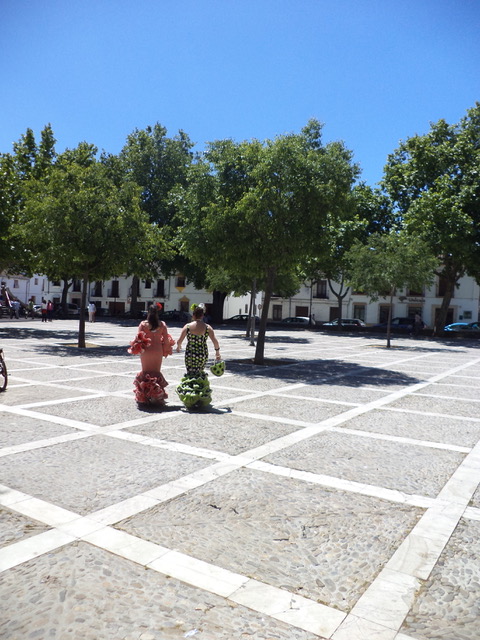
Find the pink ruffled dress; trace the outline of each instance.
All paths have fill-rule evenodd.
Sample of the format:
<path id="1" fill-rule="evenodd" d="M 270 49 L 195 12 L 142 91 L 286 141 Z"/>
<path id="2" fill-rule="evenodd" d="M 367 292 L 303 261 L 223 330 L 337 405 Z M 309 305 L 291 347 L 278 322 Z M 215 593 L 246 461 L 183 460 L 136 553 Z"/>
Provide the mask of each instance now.
<path id="1" fill-rule="evenodd" d="M 175 342 L 169 334 L 165 323 L 161 321 L 158 328 L 154 331 L 150 330 L 148 322 L 144 321 L 139 325 L 136 339 L 132 342 L 128 353 L 140 355 L 142 370 L 136 377 L 134 381 L 134 391 L 136 402 L 143 404 L 152 404 L 163 405 L 168 396 L 165 389 L 168 383 L 161 372 L 162 359 L 172 354 Z"/>

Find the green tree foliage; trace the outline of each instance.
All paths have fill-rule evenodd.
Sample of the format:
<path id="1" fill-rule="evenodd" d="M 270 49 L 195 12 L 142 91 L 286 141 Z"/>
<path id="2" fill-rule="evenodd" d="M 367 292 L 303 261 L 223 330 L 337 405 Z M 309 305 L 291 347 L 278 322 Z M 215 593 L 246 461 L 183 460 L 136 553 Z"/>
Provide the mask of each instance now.
<path id="1" fill-rule="evenodd" d="M 23 193 L 25 201 L 22 214 L 16 225 L 16 231 L 29 255 L 29 263 L 37 272 L 46 274 L 50 279 L 59 279 L 67 276 L 84 280 L 81 308 L 85 308 L 88 283 L 95 280 L 106 280 L 117 274 L 129 272 L 140 251 L 146 263 L 165 245 L 158 230 L 151 226 L 146 215 L 140 210 L 138 188 L 132 181 L 126 181 L 119 187 L 109 177 L 107 168 L 95 159 L 96 147 L 82 142 L 76 149 L 67 151 L 58 157 L 45 176 L 38 178 L 32 178 L 25 183 Z M 85 347 L 85 315 L 80 313 L 79 347 Z"/>
<path id="2" fill-rule="evenodd" d="M 410 235 L 423 238 L 438 259 L 437 275 L 445 278 L 446 291 L 436 323 L 437 332 L 442 333 L 451 298 L 460 278 L 466 274 L 480 282 L 480 102 L 457 124 L 449 125 L 443 119 L 432 125 L 427 135 L 410 137 L 388 158 L 383 183 L 403 218 L 403 225 Z"/>
<path id="3" fill-rule="evenodd" d="M 358 169 L 351 163 L 351 153 L 340 143 L 336 142 L 323 146 L 321 139 L 321 125 L 316 121 L 310 121 L 300 134 L 283 135 L 263 143 L 256 141 L 236 143 L 230 140 L 218 141 L 210 144 L 203 161 L 195 167 L 191 183 L 183 198 L 180 214 L 184 223 L 180 230 L 181 250 L 206 266 L 207 273 L 213 271 L 220 263 L 226 272 L 247 285 L 256 279 L 258 288 L 264 288 L 264 301 L 255 357 L 256 364 L 263 364 L 266 324 L 271 295 L 279 278 L 290 279 L 300 270 L 304 269 L 313 256 L 327 250 L 327 237 L 326 228 L 343 211 Z"/>
<path id="4" fill-rule="evenodd" d="M 37 145 L 33 131 L 29 128 L 13 146 L 13 153 L 0 155 L 0 268 L 15 272 L 29 272 L 29 266 L 25 259 L 25 254 L 22 243 L 12 234 L 13 224 L 20 217 L 23 206 L 23 186 L 30 178 L 39 178 L 46 173 L 56 156 L 54 135 L 50 123 L 41 131 L 41 142 Z"/>
<path id="5" fill-rule="evenodd" d="M 419 238 L 415 238 L 403 233 L 393 231 L 387 234 L 373 233 L 366 243 L 356 242 L 347 253 L 346 258 L 349 264 L 349 283 L 355 290 L 364 292 L 373 302 L 381 297 L 389 297 L 390 305 L 387 330 L 387 346 L 390 347 L 390 324 L 392 312 L 393 298 L 397 289 L 410 288 L 418 290 L 431 283 L 433 279 L 433 272 L 438 262 L 435 256 L 430 252 L 427 244 Z"/>
<path id="6" fill-rule="evenodd" d="M 157 123 L 153 127 L 149 126 L 142 130 L 136 129 L 130 134 L 118 158 L 120 162 L 116 164 L 117 175 L 122 182 L 125 178 L 136 183 L 140 188 L 140 206 L 154 226 L 160 227 L 165 238 L 174 238 L 175 232 L 172 221 L 175 210 L 172 203 L 171 192 L 176 187 L 186 185 L 188 169 L 192 161 L 192 150 L 193 144 L 186 133 L 181 130 L 175 137 L 168 137 L 166 128 Z M 187 275 L 189 261 L 171 252 L 162 252 L 157 255 L 155 261 L 157 272 L 168 274 L 177 271 Z M 137 288 L 135 280 L 132 287 L 132 310 L 136 305 L 136 294 Z"/>
<path id="7" fill-rule="evenodd" d="M 311 281 L 327 278 L 330 290 L 337 299 L 338 305 L 338 318 L 342 319 L 342 307 L 343 301 L 349 290 L 347 283 L 349 278 L 347 253 L 356 241 L 366 242 L 369 236 L 375 233 L 383 233 L 391 229 L 394 223 L 391 207 L 388 198 L 377 189 L 373 189 L 364 183 L 353 187 L 349 195 L 344 202 L 344 208 L 340 215 L 334 216 L 325 231 L 324 240 L 328 238 L 327 244 L 328 250 L 320 253 L 310 264 L 307 274 Z M 340 332 L 343 328 L 340 321 L 337 326 Z"/>

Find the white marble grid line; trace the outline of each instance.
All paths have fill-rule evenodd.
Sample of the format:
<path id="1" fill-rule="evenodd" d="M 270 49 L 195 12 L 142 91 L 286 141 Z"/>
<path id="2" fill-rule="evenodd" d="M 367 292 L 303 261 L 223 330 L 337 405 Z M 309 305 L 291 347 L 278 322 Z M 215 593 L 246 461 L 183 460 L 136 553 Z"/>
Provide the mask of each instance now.
<path id="1" fill-rule="evenodd" d="M 348 431 L 340 427 L 328 427 L 327 430 L 345 435 L 350 434 L 373 439 L 425 447 L 462 453 L 468 453 L 471 451 L 471 447 L 465 447 L 437 442 L 431 441 L 420 440 L 412 438 L 391 435 L 354 429 L 348 429 Z"/>
<path id="2" fill-rule="evenodd" d="M 426 397 L 435 399 L 440 400 L 438 399 L 447 400 L 452 400 L 459 403 L 471 402 L 474 403 L 480 403 L 480 399 L 468 398 L 460 396 L 451 396 L 435 394 L 421 393 L 414 393 L 415 397 Z"/>
<path id="3" fill-rule="evenodd" d="M 88 437 L 93 436 L 92 432 L 84 431 L 80 433 L 65 434 L 47 439 L 43 439 L 15 445 L 4 447 L 0 449 L 0 457 L 3 457 L 37 449 L 44 448 Z"/>
<path id="4" fill-rule="evenodd" d="M 97 393 L 79 396 L 74 396 L 65 398 L 55 399 L 31 403 L 24 403 L 17 405 L 16 404 L 17 408 L 25 409 L 29 409 L 41 407 L 51 406 L 61 404 L 69 403 L 81 400 L 90 400 L 105 397 L 104 393 L 95 392 Z M 48 386 L 55 387 L 61 389 L 66 389 L 60 385 L 41 385 L 44 386 Z M 74 388 L 69 390 L 75 390 Z"/>
<path id="5" fill-rule="evenodd" d="M 425 411 L 395 407 L 383 406 L 382 410 L 394 412 L 411 414 L 419 416 L 423 416 L 445 418 L 452 420 L 458 420 L 476 423 L 480 422 L 480 418 L 475 418 L 467 416 L 458 415 L 441 413 L 437 412 Z"/>
<path id="6" fill-rule="evenodd" d="M 396 550 L 377 578 L 373 581 L 357 602 L 343 624 L 345 628 L 349 623 L 349 616 L 355 616 L 373 623 L 381 624 L 395 631 L 399 630 L 413 602 L 416 592 L 420 586 L 420 580 L 427 580 L 470 501 L 478 485 L 478 478 L 480 474 L 480 441 L 457 468 L 438 495 L 435 503 L 429 507 L 412 530 Z"/>
<path id="7" fill-rule="evenodd" d="M 173 441 L 168 441 L 143 435 L 126 432 L 122 430 L 111 430 L 105 433 L 110 436 L 121 440 L 133 442 L 152 447 L 199 457 L 208 459 L 212 459 L 220 461 L 226 460 L 232 458 L 229 454 L 200 447 L 197 447 Z"/>
<path id="8" fill-rule="evenodd" d="M 98 426 L 91 423 L 83 422 L 49 414 L 45 414 L 29 410 L 16 406 L 0 405 L 0 412 L 4 412 L 36 419 L 46 422 L 83 430 L 95 430 L 99 428 Z"/>

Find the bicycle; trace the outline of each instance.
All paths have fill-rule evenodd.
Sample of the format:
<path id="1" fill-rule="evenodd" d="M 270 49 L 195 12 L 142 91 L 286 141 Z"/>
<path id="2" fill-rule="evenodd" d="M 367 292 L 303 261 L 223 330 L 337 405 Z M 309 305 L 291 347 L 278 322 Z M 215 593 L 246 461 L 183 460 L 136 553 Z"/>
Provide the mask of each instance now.
<path id="1" fill-rule="evenodd" d="M 8 377 L 6 364 L 3 355 L 3 349 L 0 349 L 0 392 L 4 391 L 7 387 Z"/>

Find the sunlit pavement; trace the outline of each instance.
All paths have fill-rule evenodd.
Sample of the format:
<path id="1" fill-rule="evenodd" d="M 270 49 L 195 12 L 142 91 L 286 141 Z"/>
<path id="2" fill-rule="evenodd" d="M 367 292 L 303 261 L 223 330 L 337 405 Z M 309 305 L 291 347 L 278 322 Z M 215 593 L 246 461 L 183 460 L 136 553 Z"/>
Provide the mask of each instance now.
<path id="1" fill-rule="evenodd" d="M 0 320 L 0 339 L 10 373 L 7 391 L 0 395 L 0 638 L 7 640 L 45 639 L 112 640 L 228 639 L 441 640 L 477 639 L 480 596 L 480 351 L 476 342 L 420 340 L 394 337 L 389 350 L 382 336 L 346 336 L 298 331 L 272 331 L 266 336 L 266 367 L 252 365 L 254 349 L 239 328 L 217 329 L 228 372 L 221 378 L 210 376 L 214 405 L 203 413 L 188 413 L 174 391 L 183 373 L 183 353 L 166 358 L 162 370 L 170 384 L 168 405 L 162 409 L 139 408 L 133 400 L 132 383 L 140 362 L 125 351 L 135 332 L 135 321 L 86 323 L 87 349 L 76 348 L 78 321 Z M 173 338 L 179 337 L 180 327 L 171 327 Z"/>

